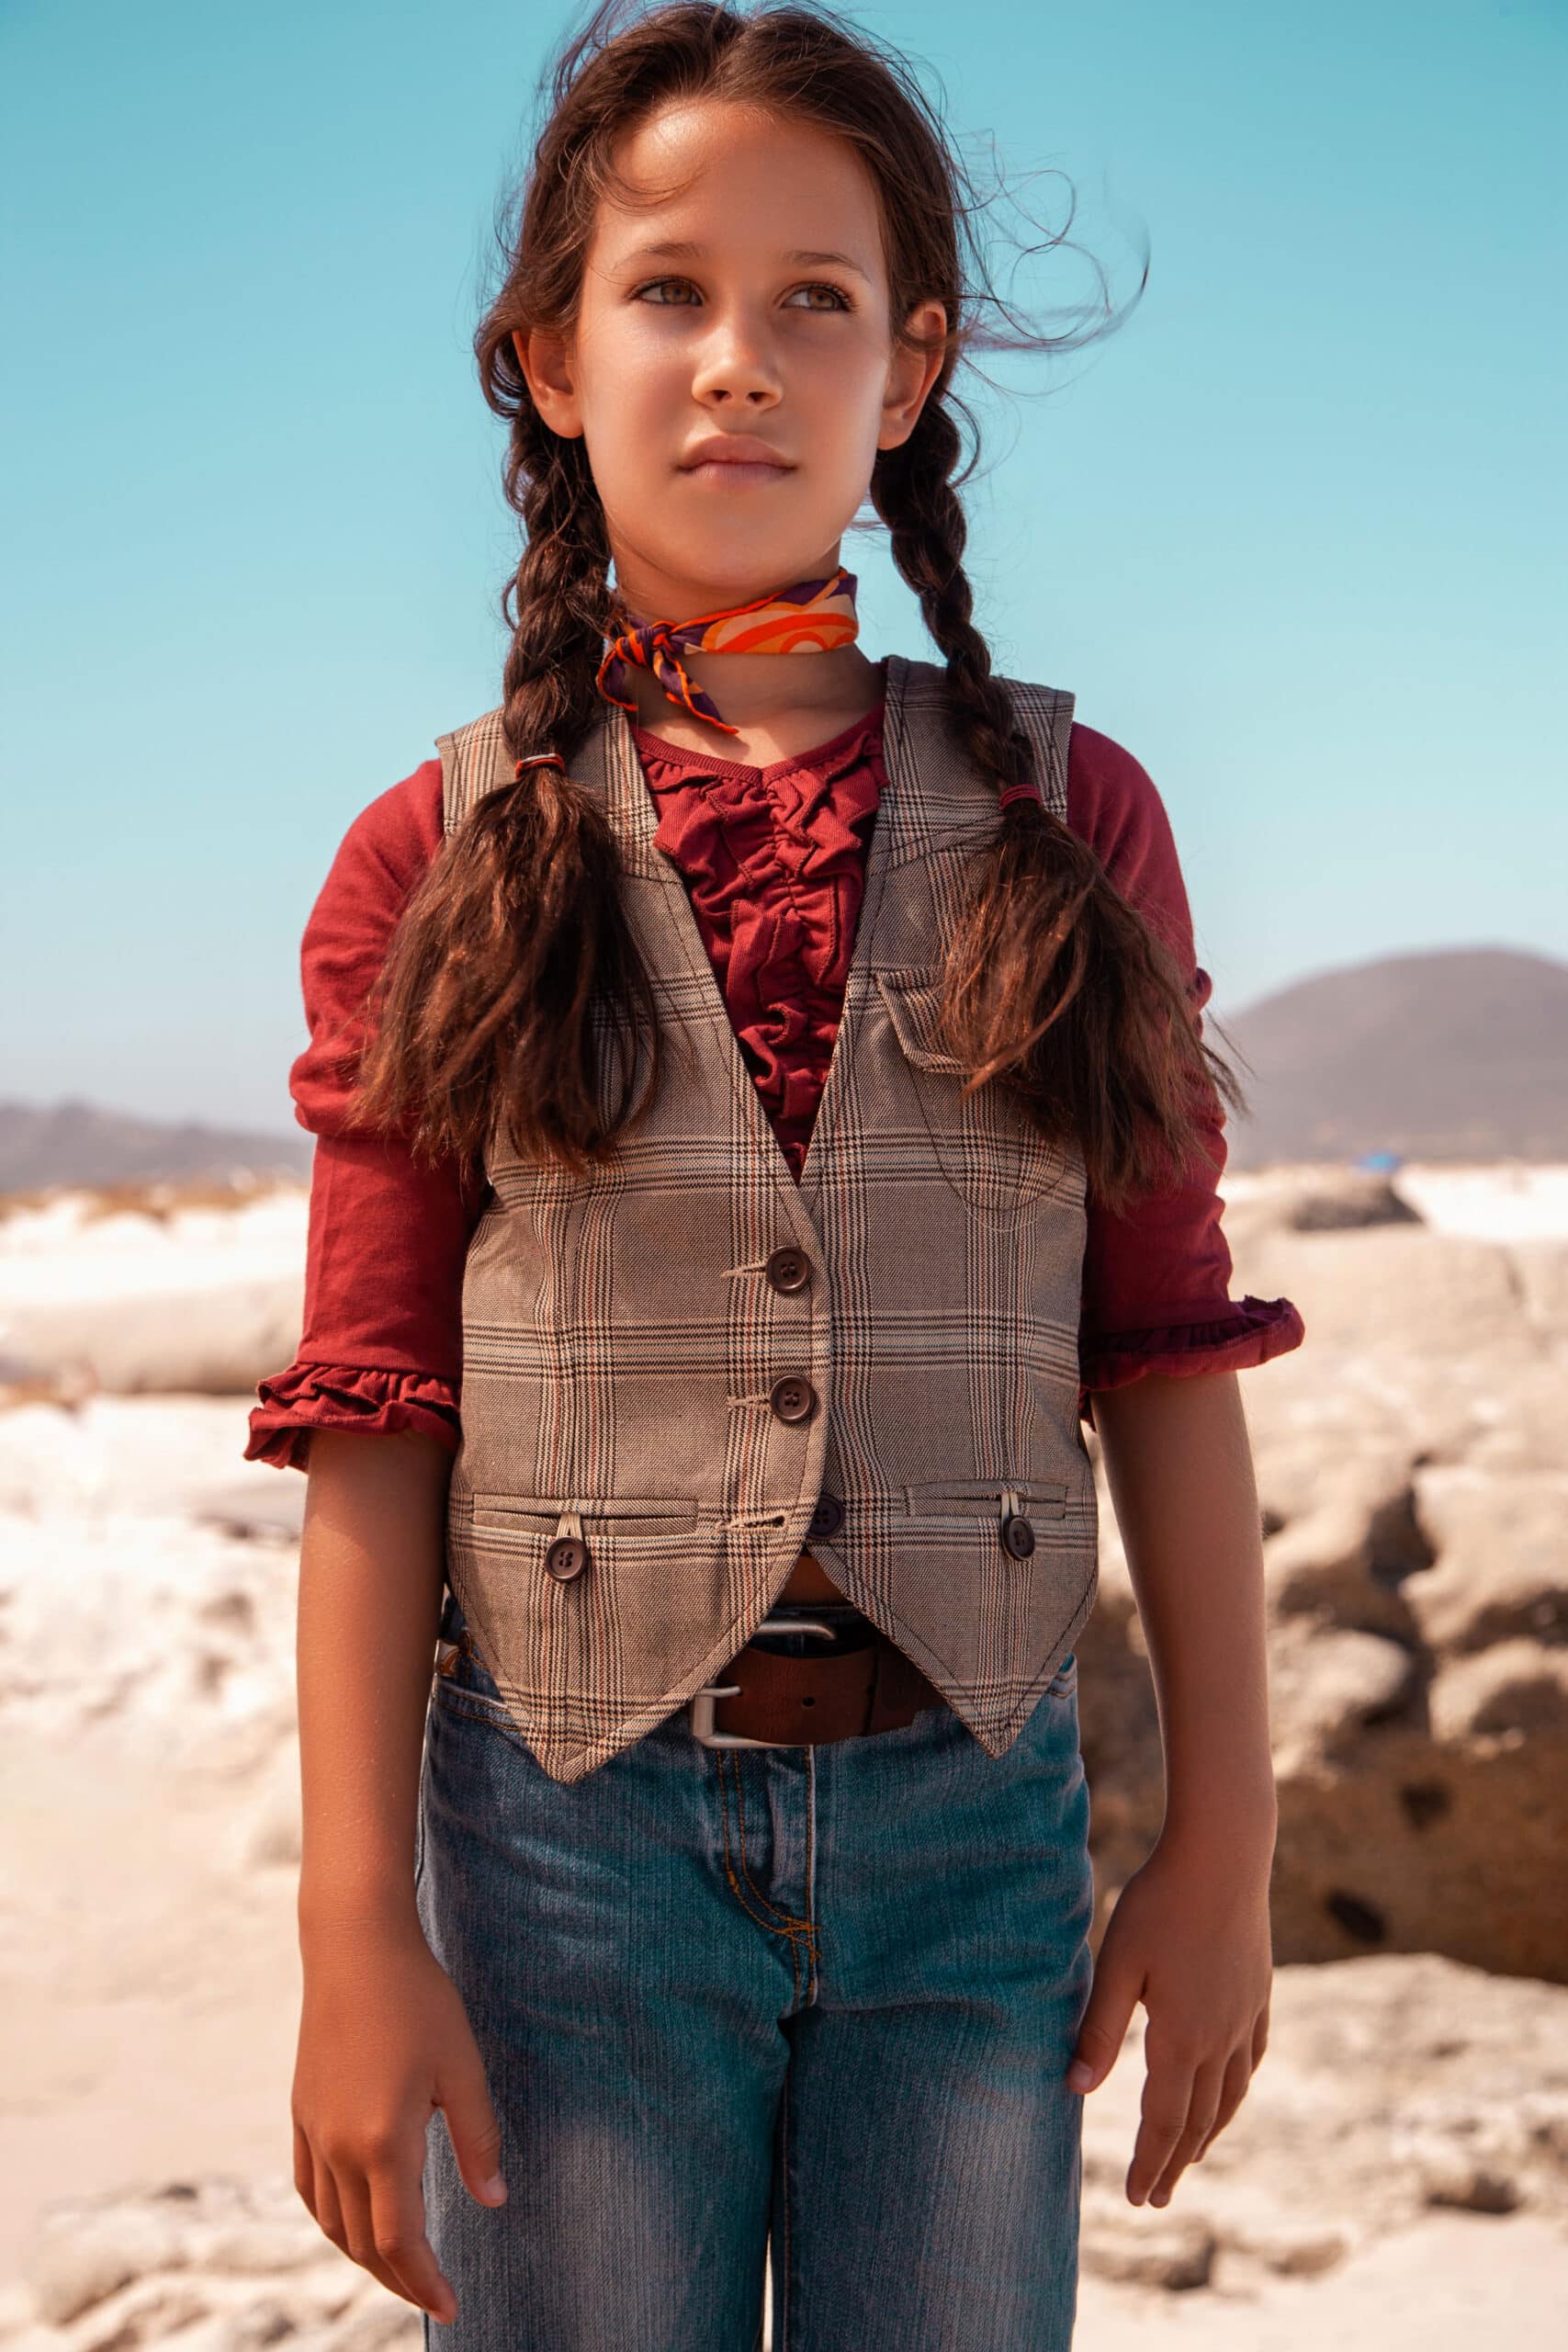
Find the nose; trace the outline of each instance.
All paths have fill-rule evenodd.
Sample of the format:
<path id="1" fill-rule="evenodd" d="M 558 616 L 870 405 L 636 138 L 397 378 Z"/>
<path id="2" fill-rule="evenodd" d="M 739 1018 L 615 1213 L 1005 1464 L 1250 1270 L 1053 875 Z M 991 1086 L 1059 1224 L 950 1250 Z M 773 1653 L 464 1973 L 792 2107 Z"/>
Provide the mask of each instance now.
<path id="1" fill-rule="evenodd" d="M 778 371 L 763 335 L 738 311 L 716 314 L 711 330 L 704 340 L 695 370 L 693 388 L 694 397 L 706 405 L 743 408 L 753 413 L 774 406 L 783 394 Z"/>

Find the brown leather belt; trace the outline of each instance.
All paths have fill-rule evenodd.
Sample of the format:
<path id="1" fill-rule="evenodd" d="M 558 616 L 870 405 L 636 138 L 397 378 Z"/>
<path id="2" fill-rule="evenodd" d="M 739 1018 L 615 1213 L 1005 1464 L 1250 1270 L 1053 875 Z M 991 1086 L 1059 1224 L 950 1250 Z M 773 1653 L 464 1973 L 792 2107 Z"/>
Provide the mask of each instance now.
<path id="1" fill-rule="evenodd" d="M 795 1615 L 775 1611 L 738 1655 L 720 1676 L 688 1703 L 693 1735 L 706 1747 L 818 1745 L 901 1727 L 928 1707 L 946 1705 L 944 1696 L 873 1622 L 850 1606 L 812 1604 Z M 766 1646 L 766 1636 L 809 1637 L 818 1654 L 795 1656 Z"/>

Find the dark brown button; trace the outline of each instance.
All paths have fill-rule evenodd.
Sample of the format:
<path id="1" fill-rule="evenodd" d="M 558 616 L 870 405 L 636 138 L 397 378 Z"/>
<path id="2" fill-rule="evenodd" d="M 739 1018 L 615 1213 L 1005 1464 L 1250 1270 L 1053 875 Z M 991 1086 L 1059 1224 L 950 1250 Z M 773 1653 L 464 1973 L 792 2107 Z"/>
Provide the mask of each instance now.
<path id="1" fill-rule="evenodd" d="M 773 1251 L 766 1261 L 765 1271 L 768 1280 L 777 1291 L 792 1294 L 807 1285 L 810 1278 L 810 1265 L 806 1254 L 794 1245 L 785 1245 Z"/>
<path id="2" fill-rule="evenodd" d="M 778 1418 L 789 1424 L 809 1419 L 817 1405 L 816 1393 L 810 1382 L 798 1375 L 784 1375 L 773 1384 L 771 1392 L 772 1407 Z"/>
<path id="3" fill-rule="evenodd" d="M 590 1563 L 591 1554 L 586 1542 L 570 1535 L 556 1538 L 549 1546 L 545 1556 L 545 1566 L 558 1580 L 570 1580 L 579 1575 Z"/>
<path id="4" fill-rule="evenodd" d="M 833 1536 L 842 1525 L 845 1514 L 842 1503 L 834 1496 L 822 1494 L 808 1526 L 809 1536 L 825 1539 Z"/>
<path id="5" fill-rule="evenodd" d="M 1007 1517 L 1002 1525 L 1002 1540 L 1004 1547 L 1011 1556 L 1021 1559 L 1030 1557 L 1035 1547 L 1035 1535 L 1030 1520 L 1024 1515 L 1014 1513 Z"/>

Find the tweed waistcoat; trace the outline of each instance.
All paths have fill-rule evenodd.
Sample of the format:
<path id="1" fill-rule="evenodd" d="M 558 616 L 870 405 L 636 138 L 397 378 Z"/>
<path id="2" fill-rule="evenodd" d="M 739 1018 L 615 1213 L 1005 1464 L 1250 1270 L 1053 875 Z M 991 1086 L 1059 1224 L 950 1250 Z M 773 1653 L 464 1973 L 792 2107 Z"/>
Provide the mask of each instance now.
<path id="1" fill-rule="evenodd" d="M 469 1246 L 463 1283 L 462 1435 L 448 1489 L 447 1575 L 519 1735 L 550 1777 L 570 1783 L 615 1756 L 716 1679 L 766 1615 L 807 1541 L 846 1595 L 920 1667 L 991 1756 L 1013 1742 L 1089 1613 L 1096 1594 L 1097 1495 L 1077 1410 L 1086 1170 L 1076 1148 L 1044 1140 L 1015 1100 L 992 1084 L 964 1099 L 961 1067 L 935 1043 L 942 957 L 978 855 L 1001 824 L 995 783 L 976 770 L 947 718 L 942 670 L 892 656 L 884 729 L 886 780 L 872 833 L 853 956 L 828 1077 L 798 1185 L 744 1062 L 680 871 L 653 843 L 658 817 L 624 712 L 609 704 L 570 763 L 573 779 L 604 798 L 628 921 L 653 981 L 667 1059 L 654 1104 L 609 1164 L 583 1177 L 523 1160 L 491 1139 L 487 1204 Z M 446 833 L 513 771 L 495 711 L 440 740 Z M 1070 694 L 1008 681 L 1048 807 L 1065 817 Z"/>

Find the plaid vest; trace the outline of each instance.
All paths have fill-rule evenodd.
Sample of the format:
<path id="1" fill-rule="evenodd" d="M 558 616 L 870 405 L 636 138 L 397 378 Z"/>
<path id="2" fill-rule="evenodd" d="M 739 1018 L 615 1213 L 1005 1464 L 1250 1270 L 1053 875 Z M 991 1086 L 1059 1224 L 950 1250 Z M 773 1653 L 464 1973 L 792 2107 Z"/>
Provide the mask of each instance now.
<path id="1" fill-rule="evenodd" d="M 472 1238 L 463 1282 L 462 1436 L 448 1490 L 447 1576 L 520 1736 L 552 1779 L 575 1781 L 653 1728 L 720 1671 L 758 1628 L 807 1542 L 846 1595 L 919 1665 L 991 1756 L 1010 1746 L 1091 1611 L 1097 1583 L 1097 1493 L 1077 1408 L 1086 1170 L 1077 1149 L 1044 1141 L 1014 1100 L 993 1085 L 964 1099 L 960 1066 L 934 1042 L 942 956 L 978 854 L 1001 824 L 994 783 L 976 771 L 947 719 L 943 673 L 933 664 L 890 659 L 880 797 L 840 1030 L 798 1186 L 744 1061 L 680 872 L 653 844 L 657 817 L 624 712 L 607 704 L 572 763 L 573 778 L 602 797 L 618 849 L 626 916 L 651 975 L 669 1051 L 658 1097 L 613 1164 L 581 1179 L 491 1146 L 489 1203 Z M 513 771 L 496 711 L 440 739 L 446 832 Z M 1008 681 L 1049 808 L 1064 818 L 1072 695 Z"/>

